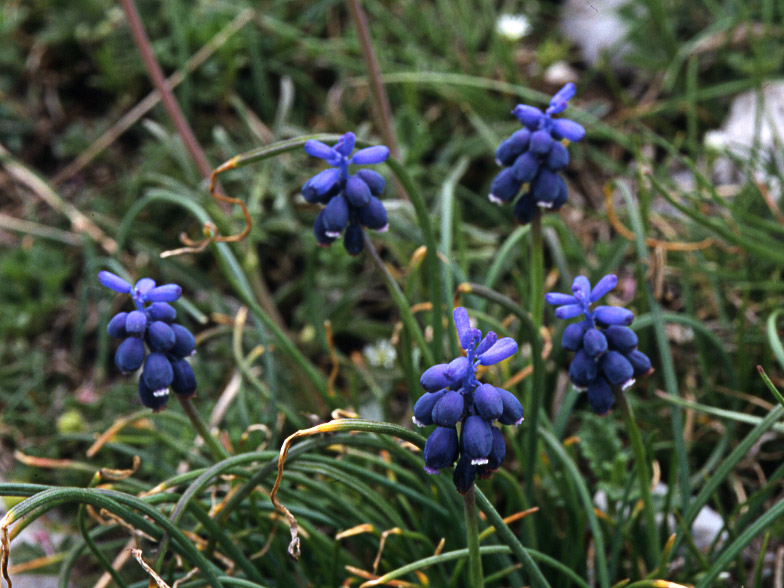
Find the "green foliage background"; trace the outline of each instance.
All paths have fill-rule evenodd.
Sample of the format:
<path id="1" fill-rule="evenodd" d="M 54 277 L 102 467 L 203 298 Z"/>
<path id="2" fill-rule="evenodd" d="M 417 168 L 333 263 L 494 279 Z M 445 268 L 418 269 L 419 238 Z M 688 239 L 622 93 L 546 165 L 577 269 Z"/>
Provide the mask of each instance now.
<path id="1" fill-rule="evenodd" d="M 254 586 L 338 586 L 355 575 L 346 566 L 371 571 L 384 529 L 403 530 L 387 537 L 378 572 L 389 572 L 433 554 L 443 536 L 447 552 L 465 548 L 459 502 L 446 473 L 433 479 L 422 472 L 420 455 L 381 435 L 344 433 L 303 442 L 286 470 L 280 496 L 307 534 L 299 564 L 287 559 L 288 529 L 267 499 L 282 439 L 300 428 L 329 419 L 331 408 L 350 409 L 369 419 L 407 425 L 425 362 L 409 331 L 395 327 L 402 315 L 367 256 L 349 258 L 340 245 L 319 249 L 310 229 L 317 210 L 297 196 L 301 184 L 321 167 L 297 148 L 220 176 L 225 191 L 245 201 L 255 221 L 249 239 L 198 254 L 160 258 L 160 252 L 178 248 L 181 231 L 196 239 L 207 217 L 226 235 L 242 228 L 240 211 L 217 207 L 160 104 L 145 114 L 95 159 L 64 178 L 61 172 L 152 89 L 119 5 L 107 0 L 32 0 L 0 6 L 0 143 L 10 155 L 0 156 L 0 425 L 3 495 L 24 496 L 44 490 L 33 483 L 59 487 L 73 501 L 60 507 L 70 533 L 49 562 L 65 578 L 75 564 L 73 585 L 90 585 L 104 569 L 99 555 L 84 555 L 84 536 L 98 539 L 97 551 L 110 561 L 129 539 L 121 525 L 98 525 L 74 505 L 90 497 L 158 540 L 183 492 L 195 492 L 177 527 L 213 541 L 235 566 L 232 574 Z M 649 564 L 629 436 L 618 413 L 599 420 L 566 384 L 568 357 L 559 344 L 563 325 L 547 310 L 545 325 L 554 345 L 544 364 L 543 435 L 534 465 L 525 461 L 526 426 L 505 432 L 510 449 L 502 472 L 479 486 L 503 517 L 536 505 L 540 511 L 508 526 L 531 551 L 552 586 L 597 585 L 595 523 L 603 536 L 609 581 L 661 578 L 682 584 L 771 586 L 782 544 L 781 427 L 776 400 L 756 369 L 760 364 L 780 389 L 784 359 L 777 322 L 784 264 L 781 204 L 765 200 L 766 185 L 750 181 L 751 171 L 765 167 L 771 184 L 784 179 L 773 155 L 755 152 L 728 186 L 715 186 L 712 170 L 718 155 L 703 146 L 703 133 L 720 125 L 735 95 L 781 81 L 783 6 L 771 0 L 699 1 L 634 0 L 622 10 L 631 25 L 628 70 L 619 74 L 603 63 L 589 68 L 557 28 L 558 2 L 370 1 L 363 2 L 391 103 L 403 167 L 424 201 L 440 252 L 450 261 L 436 276 L 415 252 L 424 243 L 423 226 L 386 167 L 391 231 L 371 237 L 411 305 L 428 302 L 433 280 L 443 285 L 442 307 L 456 301 L 467 307 L 483 329 L 520 337 L 532 284 L 526 230 L 514 226 L 510 209 L 487 202 L 495 146 L 518 126 L 508 112 L 518 102 L 542 104 L 554 90 L 542 75 L 553 62 L 564 59 L 580 72 L 577 97 L 568 113 L 589 129 L 585 142 L 570 146 L 570 205 L 545 220 L 546 288 L 567 292 L 575 275 L 620 274 L 615 301 L 635 310 L 642 349 L 652 357 L 658 372 L 629 393 L 649 458 L 669 490 L 655 503 L 662 520 L 657 554 L 675 532 L 678 548 L 656 569 Z M 381 142 L 356 32 L 344 3 L 333 1 L 138 1 L 155 55 L 169 75 L 238 17 L 248 20 L 176 88 L 177 100 L 214 166 L 251 149 L 304 135 L 354 130 L 365 142 Z M 96 282 L 99 269 L 181 283 L 186 296 L 178 309 L 185 324 L 199 335 L 197 408 L 206 419 L 226 390 L 237 392 L 217 427 L 237 462 L 219 461 L 232 478 L 211 477 L 199 491 L 191 483 L 217 461 L 200 445 L 178 405 L 126 428 L 92 459 L 84 455 L 96 435 L 139 408 L 134 382 L 117 374 L 104 324 L 122 303 Z M 120 246 L 114 256 L 9 171 L 12 162 L 43 180 Z M 523 586 L 532 580 L 498 532 L 483 540 L 486 584 Z M 680 517 L 706 503 L 722 514 L 728 539 L 704 553 L 693 545 Z M 142 457 L 139 471 L 111 487 L 130 498 L 68 490 L 87 487 L 98 468 L 128 468 L 134 454 Z M 423 569 L 432 586 L 464 586 L 464 554 Z M 496 18 L 508 10 L 529 15 L 532 34 L 514 44 L 495 33 Z M 425 310 L 415 316 L 426 335 L 442 327 L 448 339 L 431 345 L 439 360 L 455 351 L 450 321 Z M 175 532 L 171 547 L 186 559 L 182 568 L 169 553 L 158 568 L 169 581 L 202 562 Z M 214 500 L 229 499 L 240 487 L 247 495 L 215 529 L 206 518 Z M 373 364 L 363 349 L 391 337 L 397 354 L 392 367 Z M 636 238 L 630 242 L 608 223 L 603 187 L 614 189 L 616 211 Z M 531 363 L 529 348 L 486 378 L 498 385 Z M 645 244 L 646 236 L 669 242 L 713 241 L 705 250 L 667 252 Z M 483 283 L 515 306 L 455 292 L 461 282 Z M 317 375 L 312 379 L 266 323 L 277 315 L 287 339 Z M 331 362 L 326 322 L 330 321 L 339 370 L 332 397 L 324 393 Z M 600 489 L 610 498 L 607 514 L 596 518 L 584 500 Z M 70 462 L 65 468 L 33 467 L 12 452 Z M 131 562 L 120 572 L 126 586 L 147 584 L 144 573 Z M 203 550 L 217 578 L 229 567 L 208 546 Z M 529 407 L 533 385 L 529 377 L 512 389 Z M 335 534 L 366 522 L 374 530 L 338 541 Z M 12 554 L 12 565 L 45 554 L 36 546 Z M 134 498 L 170 478 L 175 492 Z M 141 541 L 147 562 L 154 563 L 156 543 Z M 402 579 L 420 586 L 425 580 L 409 571 Z M 671 423 L 679 409 L 684 426 L 677 432 Z M 684 171 L 694 180 L 688 185 L 674 181 Z M 245 325 L 235 319 L 250 304 Z"/>

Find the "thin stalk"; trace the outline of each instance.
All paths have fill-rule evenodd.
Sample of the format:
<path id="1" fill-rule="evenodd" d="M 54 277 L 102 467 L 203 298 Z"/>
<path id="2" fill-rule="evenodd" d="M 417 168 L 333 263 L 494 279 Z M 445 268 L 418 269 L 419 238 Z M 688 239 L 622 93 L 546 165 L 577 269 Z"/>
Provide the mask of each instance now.
<path id="1" fill-rule="evenodd" d="M 377 112 L 384 141 L 395 158 L 399 159 L 399 151 L 392 122 L 391 106 L 384 87 L 379 63 L 371 39 L 367 20 L 359 0 L 348 0 L 347 4 L 356 29 L 366 70 L 368 75 L 369 85 L 375 108 Z"/>
<path id="2" fill-rule="evenodd" d="M 206 424 L 199 414 L 192 402 L 191 397 L 184 397 L 180 395 L 176 395 L 187 417 L 188 417 L 197 433 L 203 440 L 209 449 L 213 457 L 217 461 L 221 461 L 231 456 L 228 452 L 217 440 L 210 432 Z"/>
<path id="3" fill-rule="evenodd" d="M 530 335 L 530 339 L 533 368 L 533 374 L 528 412 L 526 416 L 531 421 L 528 426 L 526 484 L 526 498 L 532 505 L 534 498 L 534 483 L 538 436 L 538 419 L 545 385 L 544 378 L 544 369 L 541 359 L 541 350 L 539 330 L 543 320 L 544 292 L 544 258 L 541 213 L 535 216 L 531 224 L 530 237 L 530 252 L 531 282 L 529 306 L 533 322 L 533 329 Z"/>
<path id="4" fill-rule="evenodd" d="M 150 78 L 161 97 L 162 102 L 185 146 L 198 168 L 201 176 L 205 179 L 209 179 L 212 169 L 205 154 L 184 116 L 157 60 L 154 55 L 150 41 L 145 30 L 136 6 L 133 0 L 120 0 L 124 12 L 135 44 L 141 55 Z"/>
<path id="5" fill-rule="evenodd" d="M 393 277 L 386 268 L 378 253 L 367 234 L 365 232 L 364 237 L 365 246 L 375 267 L 378 269 L 387 288 L 394 301 L 398 307 L 401 314 L 401 319 L 409 333 L 413 336 L 420 348 L 425 364 L 429 366 L 434 364 L 433 355 L 425 340 L 424 336 L 411 311 L 410 305 L 403 292 Z"/>
<path id="6" fill-rule="evenodd" d="M 627 431 L 629 435 L 636 464 L 640 493 L 642 497 L 648 546 L 648 568 L 657 568 L 659 562 L 658 533 L 655 518 L 647 458 L 639 429 L 636 423 L 632 409 L 623 390 L 619 390 L 615 396 L 622 413 Z"/>
<path id="7" fill-rule="evenodd" d="M 470 581 L 469 585 L 475 588 L 484 588 L 484 582 L 479 544 L 478 518 L 476 504 L 475 487 L 472 485 L 464 496 L 464 508 L 467 544 L 469 555 L 469 575 Z"/>
<path id="8" fill-rule="evenodd" d="M 531 223 L 530 239 L 531 243 L 530 248 L 531 275 L 530 304 L 531 313 L 535 324 L 537 328 L 541 326 L 543 318 L 544 296 L 544 264 L 543 237 L 541 213 L 535 215 Z"/>

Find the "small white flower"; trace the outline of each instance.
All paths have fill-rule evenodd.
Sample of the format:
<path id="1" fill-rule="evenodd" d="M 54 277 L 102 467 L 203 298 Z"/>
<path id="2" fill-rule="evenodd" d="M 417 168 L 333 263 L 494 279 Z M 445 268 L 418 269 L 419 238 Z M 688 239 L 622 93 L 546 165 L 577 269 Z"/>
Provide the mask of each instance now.
<path id="1" fill-rule="evenodd" d="M 389 340 L 383 339 L 373 344 L 366 345 L 363 350 L 363 354 L 370 365 L 374 367 L 382 367 L 386 369 L 391 369 L 394 365 L 396 358 L 396 350 Z"/>
<path id="2" fill-rule="evenodd" d="M 523 14 L 503 14 L 496 20 L 496 32 L 503 37 L 510 41 L 518 41 L 527 35 L 531 29 L 531 24 L 529 19 Z"/>

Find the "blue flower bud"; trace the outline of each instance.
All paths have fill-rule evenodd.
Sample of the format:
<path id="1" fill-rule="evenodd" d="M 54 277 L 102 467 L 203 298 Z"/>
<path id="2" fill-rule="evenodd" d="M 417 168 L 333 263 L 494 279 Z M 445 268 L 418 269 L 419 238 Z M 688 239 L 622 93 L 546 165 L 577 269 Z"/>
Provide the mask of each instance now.
<path id="1" fill-rule="evenodd" d="M 523 408 L 519 400 L 512 394 L 506 390 L 497 387 L 496 389 L 501 399 L 503 407 L 503 411 L 498 420 L 501 424 L 518 426 L 523 420 Z"/>
<path id="2" fill-rule="evenodd" d="M 482 465 L 488 463 L 487 457 L 492 449 L 493 436 L 488 422 L 480 416 L 475 415 L 469 417 L 464 421 L 461 434 L 462 449 L 471 459 L 471 465 Z"/>
<path id="3" fill-rule="evenodd" d="M 360 169 L 356 175 L 364 181 L 368 186 L 372 195 L 379 196 L 385 190 L 385 179 L 377 172 L 370 169 Z"/>
<path id="4" fill-rule="evenodd" d="M 180 298 L 183 289 L 178 285 L 174 284 L 164 284 L 166 285 L 159 286 L 149 291 L 145 297 L 146 301 L 153 302 L 173 302 Z"/>
<path id="5" fill-rule="evenodd" d="M 489 331 L 476 348 L 475 353 L 477 356 L 482 354 L 489 349 L 495 344 L 497 340 L 497 336 L 495 332 Z"/>
<path id="6" fill-rule="evenodd" d="M 109 322 L 107 326 L 107 332 L 111 337 L 118 338 L 124 338 L 128 335 L 125 328 L 128 312 L 120 312 L 113 317 Z"/>
<path id="7" fill-rule="evenodd" d="M 437 474 L 439 470 L 451 466 L 457 458 L 459 449 L 457 431 L 453 428 L 437 427 L 430 435 L 427 440 L 424 449 L 425 471 L 430 474 Z"/>
<path id="8" fill-rule="evenodd" d="M 546 168 L 542 168 L 532 183 L 531 188 L 531 192 L 538 205 L 543 208 L 553 208 L 565 189 L 565 184 L 563 179 L 556 173 Z"/>
<path id="9" fill-rule="evenodd" d="M 167 303 L 163 302 L 153 302 L 146 310 L 149 320 L 158 320 L 170 323 L 176 319 L 177 313 L 176 309 Z"/>
<path id="10" fill-rule="evenodd" d="M 614 401 L 612 390 L 610 385 L 604 377 L 599 376 L 590 383 L 587 389 L 587 394 L 589 402 L 594 412 L 600 415 L 604 415 L 608 413 Z"/>
<path id="11" fill-rule="evenodd" d="M 583 310 L 582 306 L 578 304 L 571 304 L 558 307 L 555 311 L 555 316 L 560 319 L 567 320 L 573 318 L 582 314 Z"/>
<path id="12" fill-rule="evenodd" d="M 338 169 L 330 168 L 320 172 L 308 180 L 303 186 L 301 192 L 306 201 L 313 204 L 318 202 L 325 203 L 339 191 L 339 187 L 340 173 Z"/>
<path id="13" fill-rule="evenodd" d="M 484 467 L 491 473 L 499 468 L 502 464 L 505 458 L 505 442 L 501 430 L 494 426 L 490 426 L 493 437 L 491 453 L 488 456 L 488 462 Z M 489 476 L 481 472 L 480 476 L 484 478 Z"/>
<path id="14" fill-rule="evenodd" d="M 597 321 L 606 325 L 629 325 L 633 322 L 634 316 L 632 312 L 622 307 L 604 306 L 600 306 L 595 309 L 594 314 Z"/>
<path id="15" fill-rule="evenodd" d="M 138 384 L 138 393 L 141 401 L 144 406 L 157 412 L 165 408 L 168 398 L 168 389 L 164 389 L 156 391 L 151 390 L 146 384 L 142 378 L 140 378 Z"/>
<path id="16" fill-rule="evenodd" d="M 195 347 L 195 339 L 192 333 L 186 328 L 176 323 L 170 325 L 170 327 L 174 333 L 175 337 L 174 345 L 170 348 L 169 352 L 177 358 L 182 358 L 193 354 Z"/>
<path id="17" fill-rule="evenodd" d="M 467 357 L 458 357 L 449 363 L 445 373 L 450 382 L 451 386 L 460 382 L 470 368 L 470 364 Z"/>
<path id="18" fill-rule="evenodd" d="M 565 146 L 559 142 L 553 142 L 553 143 L 546 159 L 546 164 L 548 168 L 554 171 L 559 170 L 567 166 L 570 160 L 569 153 Z"/>
<path id="19" fill-rule="evenodd" d="M 572 82 L 568 82 L 551 98 L 550 105 L 552 106 L 556 104 L 565 103 L 572 99 L 576 93 L 576 85 Z"/>
<path id="20" fill-rule="evenodd" d="M 610 325 L 604 332 L 611 348 L 624 354 L 628 354 L 638 346 L 638 338 L 635 332 L 627 327 L 616 325 Z"/>
<path id="21" fill-rule="evenodd" d="M 436 392 L 427 392 L 418 399 L 414 406 L 412 420 L 417 426 L 422 427 L 428 426 L 434 424 L 432 415 L 434 406 L 447 392 L 443 389 Z"/>
<path id="22" fill-rule="evenodd" d="M 568 325 L 564 331 L 561 344 L 564 349 L 575 351 L 579 350 L 582 346 L 583 338 L 587 328 L 587 325 L 584 321 L 579 323 L 573 323 Z"/>
<path id="23" fill-rule="evenodd" d="M 574 295 L 577 300 L 585 300 L 589 297 L 591 289 L 590 282 L 586 276 L 581 275 L 576 277 L 573 281 L 572 287 L 572 291 Z"/>
<path id="24" fill-rule="evenodd" d="M 538 207 L 536 201 L 528 191 L 520 197 L 515 204 L 514 210 L 515 218 L 520 224 L 525 225 L 531 222 L 538 211 Z"/>
<path id="25" fill-rule="evenodd" d="M 373 195 L 366 206 L 357 211 L 359 221 L 364 227 L 382 232 L 386 231 L 389 227 L 387 212 L 381 201 Z"/>
<path id="26" fill-rule="evenodd" d="M 141 336 L 145 331 L 147 324 L 147 318 L 145 313 L 139 310 L 135 310 L 127 313 L 125 328 L 128 334 L 136 336 Z"/>
<path id="27" fill-rule="evenodd" d="M 118 293 L 130 293 L 132 288 L 129 283 L 115 274 L 107 271 L 101 271 L 98 275 L 99 281 L 102 285 Z"/>
<path id="28" fill-rule="evenodd" d="M 491 184 L 490 193 L 488 197 L 491 202 L 498 204 L 511 201 L 517 195 L 520 190 L 522 183 L 515 178 L 513 168 L 506 168 L 500 172 L 496 176 Z"/>
<path id="29" fill-rule="evenodd" d="M 510 166 L 515 160 L 519 156 L 528 148 L 530 137 L 530 130 L 523 128 L 517 131 L 501 143 L 496 151 L 495 157 L 497 165 Z"/>
<path id="30" fill-rule="evenodd" d="M 544 115 L 543 115 L 542 111 L 535 107 L 519 104 L 512 110 L 512 114 L 518 119 L 520 123 L 532 130 L 535 130 L 538 126 Z"/>
<path id="31" fill-rule="evenodd" d="M 471 459 L 465 454 L 463 454 L 458 461 L 453 474 L 453 482 L 458 493 L 464 496 L 474 484 L 478 469 L 477 467 L 471 464 Z"/>
<path id="32" fill-rule="evenodd" d="M 519 156 L 514 162 L 512 169 L 515 180 L 520 183 L 529 182 L 534 179 L 539 170 L 540 166 L 539 159 L 530 151 L 526 151 Z"/>
<path id="33" fill-rule="evenodd" d="M 346 180 L 345 193 L 346 198 L 350 205 L 359 208 L 366 206 L 369 203 L 371 196 L 370 188 L 362 179 L 356 176 L 351 176 Z"/>
<path id="34" fill-rule="evenodd" d="M 169 325 L 162 321 L 153 321 L 150 325 L 147 331 L 147 337 L 151 350 L 155 351 L 164 352 L 169 350 L 174 346 L 176 338 L 174 330 Z"/>
<path id="35" fill-rule="evenodd" d="M 464 410 L 464 399 L 462 394 L 458 392 L 449 390 L 436 403 L 433 409 L 432 416 L 433 422 L 437 425 L 445 427 L 454 427 L 460 419 Z"/>
<path id="36" fill-rule="evenodd" d="M 322 209 L 317 216 L 314 222 L 313 231 L 318 244 L 323 247 L 329 247 L 337 238 L 326 235 L 326 228 L 324 224 L 324 215 L 325 209 Z"/>
<path id="37" fill-rule="evenodd" d="M 135 285 L 133 289 L 135 294 L 142 299 L 145 299 L 148 292 L 152 290 L 156 286 L 156 282 L 149 278 L 141 278 Z"/>
<path id="38" fill-rule="evenodd" d="M 487 366 L 494 365 L 509 358 L 517 352 L 517 344 L 511 337 L 506 337 L 499 340 L 487 351 L 482 354 L 478 357 L 480 364 Z"/>
<path id="39" fill-rule="evenodd" d="M 355 153 L 350 162 L 357 165 L 367 165 L 383 163 L 389 157 L 390 151 L 386 146 L 371 146 L 360 150 Z"/>
<path id="40" fill-rule="evenodd" d="M 637 350 L 634 350 L 626 354 L 626 358 L 633 367 L 635 377 L 641 377 L 649 375 L 652 370 L 651 362 L 647 355 Z"/>
<path id="41" fill-rule="evenodd" d="M 358 255 L 362 250 L 364 246 L 364 233 L 361 225 L 352 223 L 348 227 L 345 232 L 343 241 L 346 251 L 353 256 Z"/>
<path id="42" fill-rule="evenodd" d="M 595 379 L 598 373 L 598 364 L 596 360 L 592 358 L 581 348 L 576 354 L 570 365 L 569 372 L 569 377 L 573 385 L 579 389 L 585 389 L 591 381 Z"/>
<path id="43" fill-rule="evenodd" d="M 168 358 L 163 353 L 153 352 L 148 355 L 144 362 L 142 374 L 142 378 L 146 386 L 155 394 L 160 391 L 166 389 L 171 385 L 174 376 L 172 366 Z"/>
<path id="44" fill-rule="evenodd" d="M 558 306 L 565 305 L 570 305 L 578 303 L 574 296 L 561 293 L 551 292 L 545 294 L 545 301 L 552 305 Z"/>
<path id="45" fill-rule="evenodd" d="M 485 384 L 478 385 L 474 392 L 474 407 L 477 414 L 487 420 L 492 421 L 498 419 L 503 413 L 503 402 L 497 388 L 489 384 Z"/>
<path id="46" fill-rule="evenodd" d="M 143 341 L 139 338 L 133 337 L 128 337 L 119 345 L 115 353 L 115 363 L 118 369 L 123 373 L 130 373 L 135 371 L 142 365 L 145 355 L 145 349 Z"/>
<path id="47" fill-rule="evenodd" d="M 337 152 L 347 157 L 351 154 L 353 150 L 355 145 L 356 137 L 353 132 L 347 132 L 340 138 L 333 148 Z"/>
<path id="48" fill-rule="evenodd" d="M 592 328 L 587 330 L 583 338 L 583 348 L 588 355 L 595 358 L 606 352 L 608 348 L 608 341 L 604 334 L 595 328 Z"/>
<path id="49" fill-rule="evenodd" d="M 453 312 L 453 319 L 457 332 L 461 347 L 466 350 L 473 346 L 473 340 L 474 334 L 470 323 L 470 319 L 467 310 L 463 307 L 456 307 Z"/>
<path id="50" fill-rule="evenodd" d="M 580 142 L 585 136 L 585 129 L 579 124 L 568 119 L 558 119 L 553 121 L 552 135 L 554 139 L 559 140 L 564 138 L 574 142 Z"/>
<path id="51" fill-rule="evenodd" d="M 557 187 L 557 191 L 554 199 L 552 200 L 550 208 L 551 210 L 556 211 L 560 209 L 568 200 L 568 189 L 564 180 L 558 175 Z"/>
<path id="52" fill-rule="evenodd" d="M 618 280 L 617 275 L 609 274 L 601 278 L 591 291 L 590 296 L 590 303 L 598 302 L 597 301 L 616 287 Z"/>
<path id="53" fill-rule="evenodd" d="M 634 369 L 631 363 L 620 353 L 616 351 L 608 351 L 599 361 L 602 372 L 612 386 L 619 386 L 625 389 L 634 383 Z"/>
<path id="54" fill-rule="evenodd" d="M 348 223 L 349 217 L 349 209 L 345 198 L 339 194 L 331 199 L 322 212 L 323 216 L 322 220 L 326 235 L 335 238 L 339 237 Z"/>
<path id="55" fill-rule="evenodd" d="M 189 363 L 184 359 L 180 359 L 172 362 L 173 378 L 171 385 L 172 390 L 179 395 L 186 397 L 190 397 L 195 394 L 197 386 L 196 378 L 193 370 Z"/>
<path id="56" fill-rule="evenodd" d="M 443 363 L 432 366 L 425 371 L 420 378 L 420 385 L 429 392 L 435 392 L 441 389 L 449 387 L 451 382 L 446 373 L 450 364 Z"/>
<path id="57" fill-rule="evenodd" d="M 543 129 L 534 132 L 531 136 L 529 150 L 536 155 L 544 155 L 549 152 L 553 142 L 553 140 L 549 132 Z"/>
<path id="58" fill-rule="evenodd" d="M 304 146 L 304 149 L 307 154 L 328 161 L 334 158 L 334 152 L 333 148 L 319 141 L 311 139 L 306 142 Z"/>

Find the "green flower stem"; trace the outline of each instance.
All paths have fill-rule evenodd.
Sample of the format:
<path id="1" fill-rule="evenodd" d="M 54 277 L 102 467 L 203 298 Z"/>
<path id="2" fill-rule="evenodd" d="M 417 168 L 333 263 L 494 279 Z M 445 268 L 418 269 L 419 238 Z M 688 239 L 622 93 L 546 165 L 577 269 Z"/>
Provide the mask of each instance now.
<path id="1" fill-rule="evenodd" d="M 206 424 L 201 417 L 192 402 L 191 397 L 184 397 L 180 395 L 176 395 L 182 406 L 184 412 L 191 422 L 196 431 L 206 444 L 215 460 L 220 461 L 231 456 L 227 451 L 210 432 Z"/>
<path id="2" fill-rule="evenodd" d="M 530 251 L 531 275 L 530 304 L 531 313 L 534 321 L 537 327 L 541 326 L 543 318 L 544 296 L 544 266 L 543 237 L 541 213 L 535 215 L 531 223 L 531 229 L 530 233 L 531 239 Z"/>
<path id="3" fill-rule="evenodd" d="M 529 306 L 533 322 L 533 328 L 530 334 L 530 341 L 533 367 L 532 384 L 526 417 L 529 421 L 528 425 L 526 483 L 526 498 L 532 505 L 534 498 L 534 479 L 536 469 L 533 465 L 537 463 L 538 419 L 545 387 L 543 363 L 541 359 L 541 344 L 539 331 L 543 320 L 544 292 L 544 258 L 541 213 L 535 215 L 531 224 L 530 237 L 530 252 L 531 282 Z"/>
<path id="4" fill-rule="evenodd" d="M 476 504 L 475 487 L 472 485 L 464 496 L 464 508 L 467 544 L 469 555 L 469 575 L 470 581 L 469 585 L 473 588 L 484 588 L 484 582 L 481 557 L 479 547 L 479 539 L 478 520 Z"/>
<path id="5" fill-rule="evenodd" d="M 616 399 L 623 415 L 626 428 L 629 435 L 636 464 L 640 493 L 642 498 L 648 547 L 648 568 L 658 568 L 659 558 L 659 544 L 657 528 L 650 485 L 651 485 L 646 454 L 639 429 L 636 423 L 632 409 L 623 390 L 617 392 Z"/>
<path id="6" fill-rule="evenodd" d="M 378 253 L 367 234 L 368 233 L 364 233 L 364 238 L 365 246 L 374 265 L 380 273 L 387 289 L 399 309 L 403 323 L 410 334 L 416 341 L 420 348 L 425 364 L 429 366 L 434 364 L 433 356 L 424 336 L 411 311 L 409 303 L 400 287 L 386 268 Z"/>
<path id="7" fill-rule="evenodd" d="M 524 570 L 529 576 L 531 586 L 538 588 L 551 588 L 549 583 L 535 562 L 531 554 L 527 548 L 523 546 L 516 534 L 512 531 L 484 494 L 479 490 L 475 490 L 477 502 L 479 507 L 486 516 L 488 523 L 494 527 L 498 535 L 505 544 L 511 548 L 512 552 L 518 559 L 522 565 Z"/>
<path id="8" fill-rule="evenodd" d="M 424 200 L 410 176 L 401 162 L 394 158 L 387 159 L 387 165 L 401 184 L 408 195 L 415 212 L 420 229 L 423 235 L 427 251 L 426 256 L 426 263 L 432 308 L 431 315 L 431 324 L 433 332 L 432 347 L 433 355 L 439 362 L 443 358 L 443 340 L 442 305 L 444 301 L 444 295 L 438 257 L 438 249 L 429 213 Z"/>

